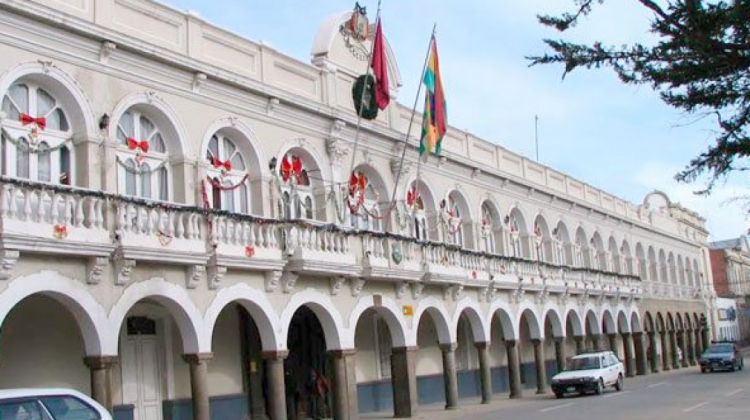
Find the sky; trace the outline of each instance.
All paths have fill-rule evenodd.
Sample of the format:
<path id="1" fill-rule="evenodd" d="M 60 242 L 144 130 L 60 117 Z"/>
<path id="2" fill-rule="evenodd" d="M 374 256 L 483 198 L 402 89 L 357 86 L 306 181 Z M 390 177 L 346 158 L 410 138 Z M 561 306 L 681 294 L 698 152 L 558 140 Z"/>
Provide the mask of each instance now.
<path id="1" fill-rule="evenodd" d="M 561 37 L 559 33 L 538 23 L 536 16 L 574 10 L 573 0 L 461 0 L 382 0 L 381 11 L 384 32 L 396 56 L 403 82 L 397 101 L 411 105 L 418 87 L 424 58 L 432 27 L 436 23 L 442 77 L 449 109 L 449 124 L 531 158 L 535 158 L 535 116 L 538 116 L 539 161 L 544 164 L 623 199 L 639 205 L 650 191 L 661 190 L 672 200 L 706 217 L 710 241 L 739 237 L 748 231 L 747 208 L 733 197 L 750 196 L 749 178 L 736 175 L 717 185 L 710 197 L 697 196 L 692 192 L 702 188 L 704 183 L 678 184 L 673 176 L 711 143 L 715 121 L 670 108 L 647 86 L 623 85 L 611 70 L 578 70 L 562 80 L 562 66 L 554 65 L 529 67 L 527 56 L 540 55 L 548 51 L 542 39 Z M 255 41 L 262 41 L 279 51 L 304 62 L 309 62 L 313 39 L 322 21 L 330 15 L 353 9 L 353 0 L 211 0 L 161 0 L 179 10 L 190 10 L 212 23 Z M 596 9 L 592 15 L 561 36 L 581 43 L 599 40 L 612 45 L 654 41 L 647 29 L 652 15 L 634 1 L 611 0 Z M 375 0 L 362 0 L 373 21 L 378 4 Z"/>

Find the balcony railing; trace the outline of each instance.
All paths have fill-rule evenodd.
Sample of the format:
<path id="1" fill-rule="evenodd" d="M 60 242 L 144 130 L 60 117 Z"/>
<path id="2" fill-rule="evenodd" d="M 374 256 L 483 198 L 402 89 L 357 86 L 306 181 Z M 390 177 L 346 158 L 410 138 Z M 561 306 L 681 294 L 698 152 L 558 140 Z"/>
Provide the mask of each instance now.
<path id="1" fill-rule="evenodd" d="M 284 273 L 345 278 L 516 290 L 522 289 L 535 293 L 560 293 L 641 297 L 642 285 L 638 277 L 554 264 L 474 251 L 433 241 L 418 241 L 398 234 L 356 231 L 338 225 L 302 220 L 275 220 L 194 207 L 152 202 L 96 191 L 0 178 L 0 214 L 2 218 L 2 246 L 6 249 L 33 252 L 110 257 L 121 274 L 117 283 L 128 282 L 127 271 L 139 261 L 153 261 L 190 267 L 191 286 L 201 279 L 202 273 L 208 274 L 210 285 L 217 285 L 227 268 L 273 272 L 275 281 Z M 647 285 L 645 291 L 652 295 L 669 293 L 687 299 L 695 298 L 694 290 L 664 291 L 657 285 Z"/>

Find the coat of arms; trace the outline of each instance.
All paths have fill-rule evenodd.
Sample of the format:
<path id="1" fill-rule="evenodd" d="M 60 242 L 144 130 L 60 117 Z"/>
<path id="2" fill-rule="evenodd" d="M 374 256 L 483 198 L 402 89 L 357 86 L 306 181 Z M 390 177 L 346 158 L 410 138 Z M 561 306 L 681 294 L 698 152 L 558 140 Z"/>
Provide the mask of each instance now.
<path id="1" fill-rule="evenodd" d="M 340 26 L 340 31 L 348 48 L 356 58 L 364 61 L 368 59 L 368 51 L 363 44 L 370 36 L 371 33 L 369 20 L 366 13 L 366 7 L 362 7 L 356 2 L 351 18 Z"/>

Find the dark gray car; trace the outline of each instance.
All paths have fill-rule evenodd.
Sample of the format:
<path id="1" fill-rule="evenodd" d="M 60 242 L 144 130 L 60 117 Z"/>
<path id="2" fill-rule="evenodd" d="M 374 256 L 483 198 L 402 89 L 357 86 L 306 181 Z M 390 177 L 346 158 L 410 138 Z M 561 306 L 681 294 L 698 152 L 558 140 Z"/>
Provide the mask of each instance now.
<path id="1" fill-rule="evenodd" d="M 742 370 L 744 366 L 744 361 L 742 356 L 736 343 L 728 342 L 718 342 L 710 345 L 702 355 L 699 360 L 700 367 L 702 374 L 707 371 L 712 372 L 715 370 Z"/>

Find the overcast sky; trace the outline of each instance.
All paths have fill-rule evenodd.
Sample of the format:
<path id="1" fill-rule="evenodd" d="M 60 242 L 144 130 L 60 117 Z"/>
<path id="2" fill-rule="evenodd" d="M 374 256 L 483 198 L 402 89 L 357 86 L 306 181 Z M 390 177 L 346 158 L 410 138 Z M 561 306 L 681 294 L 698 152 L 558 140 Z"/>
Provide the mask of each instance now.
<path id="1" fill-rule="evenodd" d="M 708 145 L 712 138 L 713 120 L 685 114 L 668 107 L 647 87 L 624 86 L 610 70 L 580 70 L 563 79 L 561 66 L 529 67 L 525 56 L 545 53 L 544 37 L 560 37 L 556 32 L 537 23 L 536 14 L 572 10 L 573 0 L 461 0 L 384 0 L 382 6 L 384 32 L 397 58 L 404 84 L 399 93 L 399 103 L 413 104 L 432 24 L 436 23 L 442 75 L 449 109 L 449 123 L 518 153 L 534 158 L 534 116 L 539 116 L 539 161 L 617 196 L 638 204 L 646 194 L 656 189 L 663 191 L 673 200 L 706 216 L 711 240 L 733 238 L 747 231 L 748 224 L 743 206 L 730 200 L 733 196 L 750 195 L 747 177 L 736 176 L 719 186 L 708 199 L 691 194 L 704 184 L 685 185 L 673 182 L 673 176 Z M 266 42 L 281 52 L 309 63 L 312 42 L 320 24 L 328 15 L 353 9 L 354 0 L 267 0 L 161 0 L 177 9 L 195 11 L 206 20 L 253 40 Z M 647 31 L 651 15 L 634 1 L 610 0 L 564 37 L 579 41 L 600 40 L 617 45 L 639 41 L 648 42 L 651 36 Z M 377 1 L 360 1 L 374 20 Z"/>

